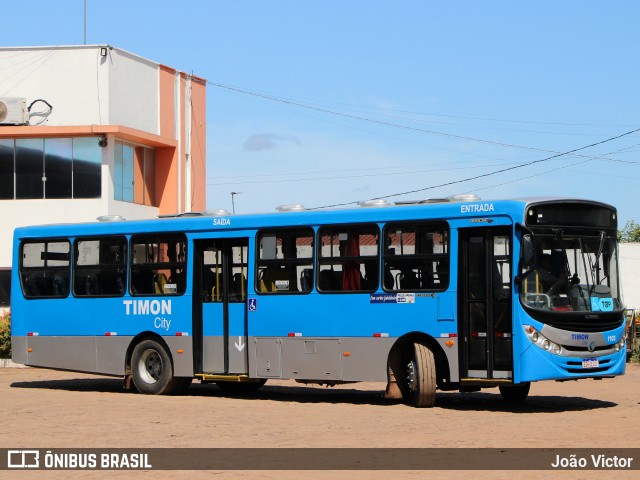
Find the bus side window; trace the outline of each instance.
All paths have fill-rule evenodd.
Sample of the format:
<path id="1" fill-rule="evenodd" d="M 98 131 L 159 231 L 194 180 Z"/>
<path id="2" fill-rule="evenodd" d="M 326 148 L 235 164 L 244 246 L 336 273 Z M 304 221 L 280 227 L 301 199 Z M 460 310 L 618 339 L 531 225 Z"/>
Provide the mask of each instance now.
<path id="1" fill-rule="evenodd" d="M 386 225 L 383 232 L 385 249 L 383 254 L 384 268 L 384 289 L 388 291 L 441 291 L 447 288 L 449 279 L 448 262 L 448 227 L 444 222 L 432 223 L 414 223 L 391 223 Z"/>
<path id="2" fill-rule="evenodd" d="M 136 235 L 131 238 L 131 294 L 136 295 L 182 295 L 186 289 L 186 238 L 182 233 L 171 233 Z"/>
<path id="3" fill-rule="evenodd" d="M 309 226 L 300 228 L 290 228 L 262 230 L 258 233 L 257 241 L 258 247 L 258 258 L 256 274 L 256 292 L 267 294 L 280 294 L 309 293 L 313 287 L 313 252 L 314 232 Z"/>
<path id="4" fill-rule="evenodd" d="M 69 292 L 71 264 L 70 260 L 71 244 L 65 240 L 45 240 L 43 241 L 29 241 L 22 244 L 21 249 L 20 276 L 22 284 L 23 293 L 26 298 L 63 298 L 68 296 Z"/>
<path id="5" fill-rule="evenodd" d="M 330 293 L 343 291 L 353 293 L 373 292 L 378 289 L 379 281 L 379 230 L 377 225 L 337 225 L 319 228 L 318 262 L 320 270 L 318 276 L 318 291 Z"/>

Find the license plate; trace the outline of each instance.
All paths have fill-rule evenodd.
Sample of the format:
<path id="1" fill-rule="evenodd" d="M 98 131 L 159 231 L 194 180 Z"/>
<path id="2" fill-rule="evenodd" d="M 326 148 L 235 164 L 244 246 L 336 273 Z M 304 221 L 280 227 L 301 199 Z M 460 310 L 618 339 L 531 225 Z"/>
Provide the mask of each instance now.
<path id="1" fill-rule="evenodd" d="M 582 367 L 585 368 L 598 368 L 599 366 L 599 359 L 597 358 L 589 358 L 587 359 L 583 359 L 582 362 Z"/>

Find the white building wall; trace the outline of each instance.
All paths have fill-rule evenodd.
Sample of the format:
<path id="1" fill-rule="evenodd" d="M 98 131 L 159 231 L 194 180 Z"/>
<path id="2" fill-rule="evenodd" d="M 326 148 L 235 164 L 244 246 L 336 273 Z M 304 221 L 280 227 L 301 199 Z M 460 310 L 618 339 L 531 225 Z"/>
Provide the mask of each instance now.
<path id="1" fill-rule="evenodd" d="M 4 74 L 0 76 L 0 97 L 25 97 L 28 105 L 36 99 L 46 100 L 53 108 L 49 115 L 43 116 L 32 115 L 30 124 L 46 126 L 107 125 L 122 125 L 159 135 L 159 68 L 158 64 L 119 49 L 106 47 L 106 56 L 102 56 L 101 51 L 105 46 L 93 46 L 0 48 L 0 64 Z M 33 105 L 32 114 L 39 111 L 47 112 L 48 108 L 43 102 Z"/>
<path id="2" fill-rule="evenodd" d="M 45 47 L 30 47 L 0 50 L 0 63 L 7 74 L 0 76 L 0 97 L 25 97 L 28 105 L 36 99 L 45 99 L 53 108 L 48 116 L 31 116 L 30 125 L 57 126 L 102 124 L 107 124 L 109 116 L 108 105 L 108 65 L 100 56 L 100 48 L 95 47 L 77 47 L 49 49 Z M 33 105 L 32 113 L 49 110 L 43 102 Z"/>
<path id="3" fill-rule="evenodd" d="M 151 62 L 118 49 L 111 49 L 108 56 L 109 67 L 109 123 L 123 125 L 159 135 L 159 66 Z"/>
<path id="4" fill-rule="evenodd" d="M 640 309 L 640 243 L 619 243 L 620 272 L 623 294 L 625 303 L 628 308 Z"/>

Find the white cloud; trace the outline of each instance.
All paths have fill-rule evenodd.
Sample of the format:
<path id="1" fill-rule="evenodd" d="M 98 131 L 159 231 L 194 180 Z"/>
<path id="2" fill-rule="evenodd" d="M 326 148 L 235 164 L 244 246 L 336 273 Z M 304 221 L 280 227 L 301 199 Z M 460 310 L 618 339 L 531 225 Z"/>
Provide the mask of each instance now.
<path id="1" fill-rule="evenodd" d="M 259 134 L 255 134 L 248 137 L 243 144 L 244 151 L 260 151 L 274 149 L 279 143 L 286 142 L 293 143 L 299 146 L 300 142 L 298 138 L 293 136 L 287 135 L 284 136 L 270 133 L 263 133 Z"/>

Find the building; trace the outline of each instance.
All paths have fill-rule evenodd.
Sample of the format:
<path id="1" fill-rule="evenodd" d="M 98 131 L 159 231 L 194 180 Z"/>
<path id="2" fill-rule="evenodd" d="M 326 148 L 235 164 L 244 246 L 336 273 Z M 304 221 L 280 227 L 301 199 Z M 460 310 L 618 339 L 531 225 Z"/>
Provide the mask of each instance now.
<path id="1" fill-rule="evenodd" d="M 159 215 L 205 210 L 206 81 L 108 45 L 83 46 L 0 48 L 0 275 L 0 308 L 8 306 L 13 230 L 19 226 L 37 224 L 96 221 L 98 216 L 119 215 L 127 219 L 149 218 Z"/>
<path id="2" fill-rule="evenodd" d="M 624 301 L 626 307 L 631 309 L 640 310 L 640 243 L 619 243 L 619 250 L 620 274 Z"/>

